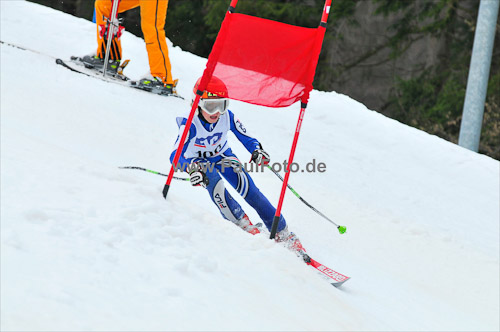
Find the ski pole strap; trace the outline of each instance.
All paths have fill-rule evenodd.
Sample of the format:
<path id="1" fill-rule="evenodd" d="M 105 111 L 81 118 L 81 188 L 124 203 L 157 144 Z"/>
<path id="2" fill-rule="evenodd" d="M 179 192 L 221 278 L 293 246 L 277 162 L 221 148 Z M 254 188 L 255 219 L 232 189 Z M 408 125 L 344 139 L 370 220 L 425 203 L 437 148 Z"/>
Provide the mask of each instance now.
<path id="1" fill-rule="evenodd" d="M 135 169 L 140 170 L 154 174 L 166 177 L 168 177 L 168 174 L 166 174 L 155 171 L 140 167 L 134 166 L 123 166 L 118 168 L 123 169 Z M 187 178 L 173 176 L 173 178 L 177 180 L 188 181 L 191 179 Z"/>

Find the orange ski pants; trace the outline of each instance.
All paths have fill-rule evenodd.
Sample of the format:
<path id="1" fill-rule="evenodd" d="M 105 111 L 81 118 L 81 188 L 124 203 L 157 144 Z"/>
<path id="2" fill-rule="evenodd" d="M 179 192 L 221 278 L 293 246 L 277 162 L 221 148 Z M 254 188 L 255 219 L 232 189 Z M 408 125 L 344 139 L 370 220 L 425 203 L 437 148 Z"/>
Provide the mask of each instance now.
<path id="1" fill-rule="evenodd" d="M 121 0 L 118 6 L 118 14 L 134 8 L 140 6 L 141 28 L 143 33 L 149 60 L 150 72 L 153 76 L 161 78 L 167 84 L 172 84 L 171 65 L 169 58 L 164 27 L 168 5 L 168 0 Z M 112 0 L 96 0 L 95 3 L 98 46 L 97 51 L 97 55 L 103 58 L 105 57 L 107 38 L 104 38 L 104 32 L 106 28 L 106 18 L 110 17 L 112 9 Z M 121 34 L 121 29 L 113 38 L 110 48 L 110 58 L 116 60 L 121 60 L 122 49 L 120 40 Z"/>

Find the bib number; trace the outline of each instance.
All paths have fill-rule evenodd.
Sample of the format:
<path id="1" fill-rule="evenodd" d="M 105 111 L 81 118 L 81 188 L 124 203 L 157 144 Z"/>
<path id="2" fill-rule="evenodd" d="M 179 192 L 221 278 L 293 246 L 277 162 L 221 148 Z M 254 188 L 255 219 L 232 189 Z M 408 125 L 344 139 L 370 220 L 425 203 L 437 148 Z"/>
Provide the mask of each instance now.
<path id="1" fill-rule="evenodd" d="M 197 151 L 198 157 L 198 158 L 202 158 L 207 159 L 212 157 L 218 153 L 219 153 L 222 148 L 221 144 L 219 144 L 215 149 L 214 151 Z"/>

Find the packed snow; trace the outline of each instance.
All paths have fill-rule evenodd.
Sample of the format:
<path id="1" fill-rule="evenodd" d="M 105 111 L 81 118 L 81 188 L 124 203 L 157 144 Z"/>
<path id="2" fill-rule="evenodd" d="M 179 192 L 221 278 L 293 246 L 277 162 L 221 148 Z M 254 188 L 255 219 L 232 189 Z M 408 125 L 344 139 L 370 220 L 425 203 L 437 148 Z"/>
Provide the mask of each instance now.
<path id="1" fill-rule="evenodd" d="M 338 289 L 330 285 L 292 253 L 269 239 L 267 234 L 252 236 L 222 218 L 204 190 L 175 179 L 166 201 L 161 194 L 166 178 L 137 170 L 122 170 L 118 166 L 139 166 L 167 174 L 170 166 L 168 159 L 178 132 L 175 117 L 188 111 L 194 83 L 202 73 L 207 60 L 169 45 L 173 76 L 179 79 L 178 91 L 186 100 L 159 96 L 75 73 L 55 64 L 55 59 L 91 53 L 95 47 L 95 27 L 91 22 L 26 1 L 1 1 L 1 329 L 12 331 L 120 331 L 221 330 L 268 331 L 411 331 L 499 331 L 499 276 L 499 162 L 383 116 L 342 94 L 312 91 L 294 160 L 303 167 L 312 160 L 326 164 L 326 172 L 299 172 L 291 174 L 290 183 L 303 198 L 334 221 L 348 228 L 344 235 L 288 192 L 282 214 L 313 258 L 352 278 Z M 273 109 L 232 101 L 230 107 L 270 153 L 272 161 L 282 163 L 288 156 L 299 111 L 299 104 L 283 109 Z M 144 41 L 126 32 L 122 41 L 124 57 L 132 60 L 124 73 L 136 80 L 149 71 Z M 251 175 L 273 204 L 277 203 L 282 182 L 270 170 Z M 233 135 L 230 145 L 243 162 L 251 157 Z M 259 221 L 255 211 L 238 198 L 254 223 Z"/>

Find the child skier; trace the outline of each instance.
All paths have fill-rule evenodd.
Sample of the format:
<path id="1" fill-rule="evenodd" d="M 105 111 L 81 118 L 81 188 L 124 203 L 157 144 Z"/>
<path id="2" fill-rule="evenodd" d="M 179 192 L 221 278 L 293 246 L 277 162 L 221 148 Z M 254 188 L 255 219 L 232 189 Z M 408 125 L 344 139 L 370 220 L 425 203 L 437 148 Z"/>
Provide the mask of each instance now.
<path id="1" fill-rule="evenodd" d="M 252 155 L 251 160 L 259 166 L 269 164 L 269 154 L 264 150 L 258 140 L 250 136 L 243 125 L 228 108 L 229 101 L 227 88 L 223 82 L 216 77 L 212 77 L 200 100 L 197 112 L 192 123 L 177 166 L 187 169 L 190 175 L 190 180 L 192 185 L 206 188 L 212 200 L 224 218 L 232 222 L 244 230 L 252 234 L 260 233 L 258 226 L 252 224 L 240 205 L 229 193 L 226 189 L 221 175 L 230 183 L 249 205 L 255 209 L 266 226 L 270 231 L 276 210 L 256 186 L 250 176 L 229 146 L 227 139 L 227 135 L 230 130 Z M 280 216 L 275 241 L 280 242 L 300 256 L 305 256 L 305 251 L 296 235 L 289 231 L 284 217 Z M 172 163 L 176 152 L 187 118 L 177 118 L 179 129 L 179 135 L 175 144 L 175 148 L 170 157 Z M 201 78 L 195 84 L 193 91 L 195 95 Z"/>

